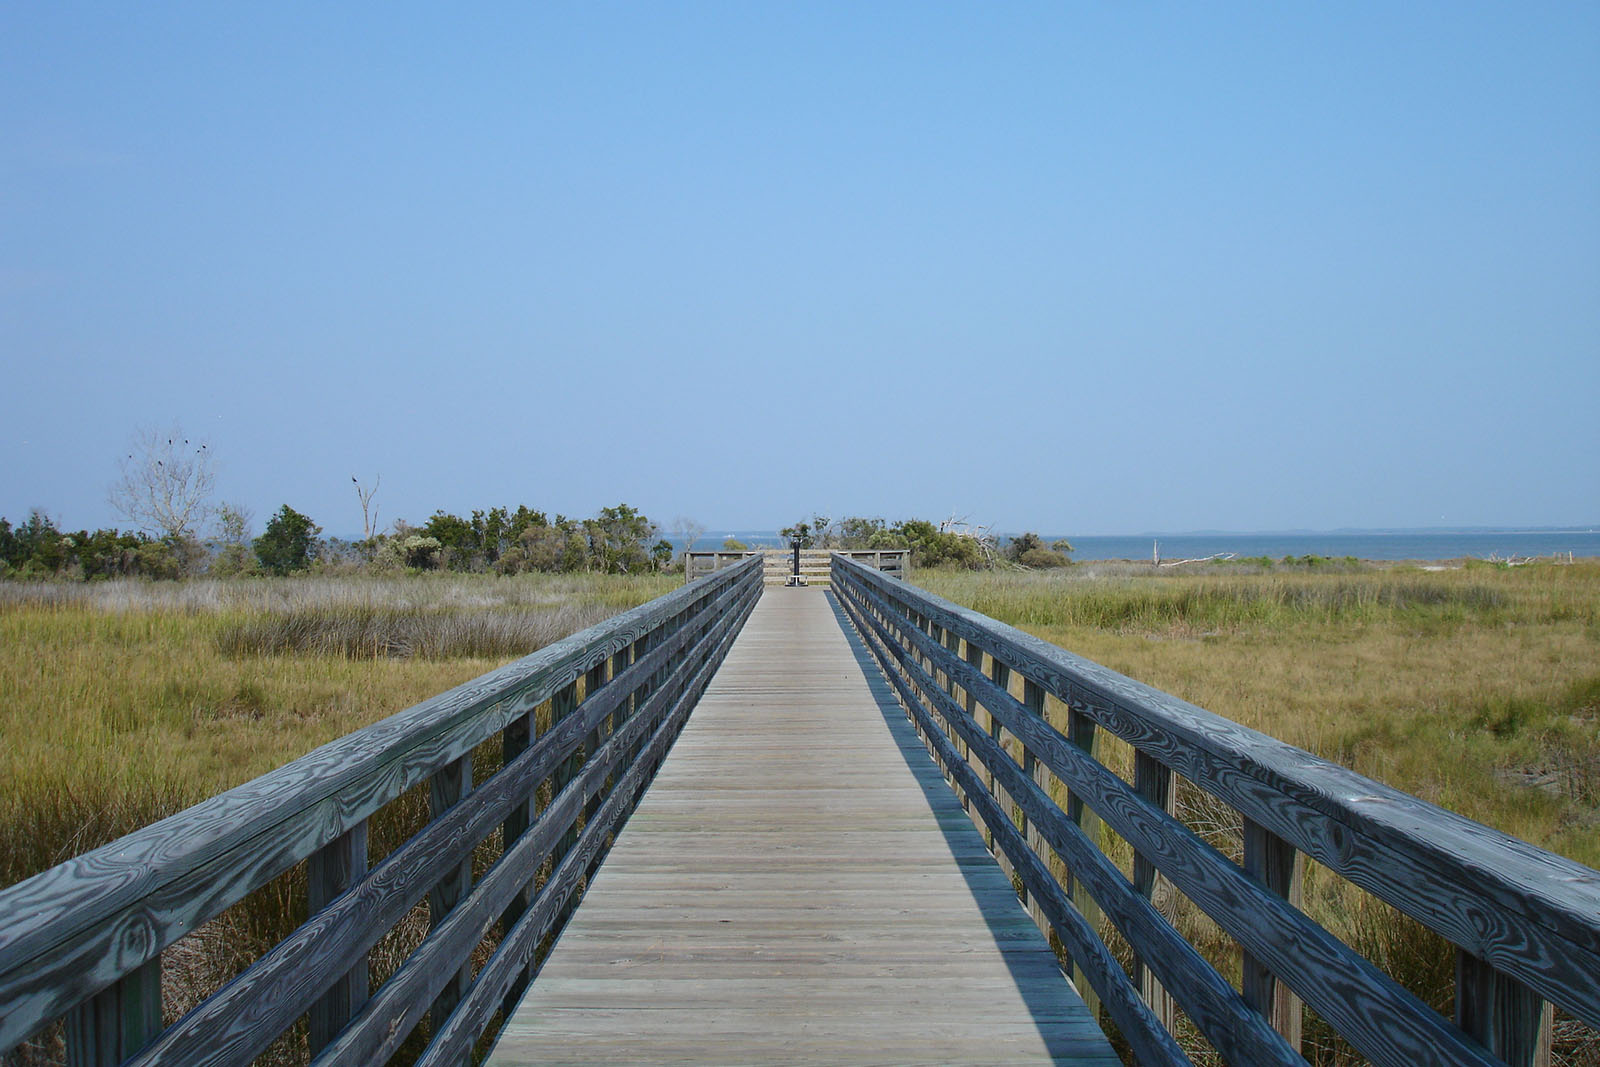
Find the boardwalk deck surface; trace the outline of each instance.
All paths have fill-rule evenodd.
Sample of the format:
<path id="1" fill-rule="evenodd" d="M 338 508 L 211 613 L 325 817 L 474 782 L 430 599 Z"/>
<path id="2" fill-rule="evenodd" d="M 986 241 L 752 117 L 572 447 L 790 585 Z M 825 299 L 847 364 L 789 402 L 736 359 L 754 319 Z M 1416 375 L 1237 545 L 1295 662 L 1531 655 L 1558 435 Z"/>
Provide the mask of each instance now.
<path id="1" fill-rule="evenodd" d="M 1067 1063 L 1110 1067 L 1118 1062 L 930 760 L 856 639 L 842 629 L 831 596 L 819 589 L 768 588 L 537 979 L 503 1031 L 489 1062 L 494 1067 L 570 1063 Z"/>

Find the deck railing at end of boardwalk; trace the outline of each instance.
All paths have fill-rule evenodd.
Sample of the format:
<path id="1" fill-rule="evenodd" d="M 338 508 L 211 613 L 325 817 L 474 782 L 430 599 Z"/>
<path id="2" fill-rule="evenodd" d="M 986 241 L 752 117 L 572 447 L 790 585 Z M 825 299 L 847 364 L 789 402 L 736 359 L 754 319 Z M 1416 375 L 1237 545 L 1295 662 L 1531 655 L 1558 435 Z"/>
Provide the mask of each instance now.
<path id="1" fill-rule="evenodd" d="M 246 1064 L 305 1019 L 303 1048 L 315 1063 L 384 1063 L 427 1015 L 429 1040 L 417 1063 L 464 1064 L 496 1014 L 514 1005 L 538 964 L 540 947 L 566 917 L 761 593 L 761 560 L 750 558 L 327 745 L 262 777 L 0 892 L 0 1059 L 60 1019 L 69 1064 Z M 309 920 L 181 1019 L 163 1025 L 162 953 L 230 906 L 305 862 Z M 369 867 L 368 820 L 415 787 L 428 791 L 428 820 L 421 830 Z M 369 988 L 369 952 L 426 900 L 427 933 L 377 989 Z M 501 768 L 475 781 L 474 749 Z"/>
<path id="2" fill-rule="evenodd" d="M 1303 1009 L 1308 1008 L 1372 1063 L 1404 1067 L 1425 1063 L 1533 1065 L 1548 1057 L 1551 1003 L 1600 1030 L 1600 874 L 1226 720 L 970 610 L 835 555 L 832 587 L 969 812 L 979 821 L 1034 917 L 1067 950 L 1080 991 L 1102 1006 L 1141 1064 L 1188 1063 L 1174 1036 L 1178 1008 L 1229 1064 L 1300 1064 Z M 1445 1017 L 1301 912 L 1300 893 L 1304 856 L 1424 925 L 1455 946 L 1455 1019 Z M 1180 776 L 1241 824 L 1241 856 L 1232 860 L 1176 816 L 1174 806 Z M 1173 890 L 1180 892 L 1239 945 L 1240 972 L 1231 977 L 1218 972 L 1174 926 Z M 1118 775 L 1104 760 L 1117 738 L 1132 748 L 1131 775 Z M 1117 836 L 1133 850 L 1121 866 L 1108 854 Z"/>

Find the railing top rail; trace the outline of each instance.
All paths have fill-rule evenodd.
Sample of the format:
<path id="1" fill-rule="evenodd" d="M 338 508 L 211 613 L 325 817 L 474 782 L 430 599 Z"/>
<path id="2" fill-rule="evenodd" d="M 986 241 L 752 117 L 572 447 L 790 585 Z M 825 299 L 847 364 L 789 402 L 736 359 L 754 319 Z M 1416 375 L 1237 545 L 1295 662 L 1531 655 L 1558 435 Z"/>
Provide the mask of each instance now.
<path id="1" fill-rule="evenodd" d="M 1132 679 L 1033 636 L 835 554 L 834 564 L 887 600 L 909 607 L 948 631 L 976 645 L 1138 749 L 1185 776 L 1318 861 L 1588 1021 L 1600 1020 L 1600 872 L 1383 784 Z"/>
<path id="2" fill-rule="evenodd" d="M 158 952 L 201 922 L 336 838 L 390 800 L 431 775 L 652 629 L 760 566 L 756 558 L 712 574 L 321 747 L 269 773 L 0 891 L 0 995 L 20 979 L 33 959 L 85 949 L 84 964 L 110 980 Z"/>

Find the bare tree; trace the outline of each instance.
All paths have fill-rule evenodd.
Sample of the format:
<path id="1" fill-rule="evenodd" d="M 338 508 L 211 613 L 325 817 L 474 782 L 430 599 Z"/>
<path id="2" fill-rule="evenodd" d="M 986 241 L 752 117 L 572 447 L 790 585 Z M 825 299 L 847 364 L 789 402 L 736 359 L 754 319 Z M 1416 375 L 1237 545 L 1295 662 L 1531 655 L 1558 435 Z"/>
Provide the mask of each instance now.
<path id="1" fill-rule="evenodd" d="M 379 474 L 370 489 L 364 489 L 356 477 L 352 476 L 361 505 L 363 513 L 364 533 L 364 542 L 370 544 L 377 530 L 378 510 L 371 502 L 381 484 L 381 474 Z"/>
<path id="2" fill-rule="evenodd" d="M 140 429 L 133 438 L 132 449 L 120 463 L 120 476 L 109 491 L 109 503 L 125 519 L 145 531 L 176 542 L 195 540 L 198 528 L 212 512 L 211 498 L 214 490 L 213 458 L 207 443 L 187 439 L 176 422 L 170 430 Z"/>
<path id="3" fill-rule="evenodd" d="M 680 516 L 673 520 L 671 526 L 672 532 L 684 541 L 682 552 L 688 552 L 693 550 L 695 540 L 706 532 L 706 527 L 696 520 L 685 516 Z"/>

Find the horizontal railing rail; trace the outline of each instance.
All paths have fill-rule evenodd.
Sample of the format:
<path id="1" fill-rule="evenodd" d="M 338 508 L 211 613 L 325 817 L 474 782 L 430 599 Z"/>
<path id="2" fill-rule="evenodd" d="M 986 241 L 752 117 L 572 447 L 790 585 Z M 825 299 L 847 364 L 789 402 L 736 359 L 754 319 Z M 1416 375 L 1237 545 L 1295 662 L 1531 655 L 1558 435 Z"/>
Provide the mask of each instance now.
<path id="1" fill-rule="evenodd" d="M 0 892 L 0 1057 L 60 1018 L 70 1064 L 246 1064 L 305 1018 L 307 1051 L 316 1064 L 385 1062 L 427 1014 L 430 1038 L 418 1063 L 464 1064 L 496 1014 L 516 1000 L 531 977 L 541 943 L 560 926 L 762 592 L 761 560 L 750 558 L 325 746 L 269 774 Z M 163 1027 L 161 955 L 187 934 L 305 861 L 310 920 L 181 1018 Z M 425 826 L 369 869 L 366 829 L 373 815 L 426 782 L 431 816 Z M 368 988 L 368 953 L 425 899 L 429 926 L 420 943 L 375 991 Z M 473 780 L 473 750 L 498 737 L 502 766 L 482 781 Z M 499 847 L 491 865 L 474 879 L 474 858 L 486 842 Z"/>
<path id="2" fill-rule="evenodd" d="M 1088 1000 L 1098 1000 L 1141 1064 L 1189 1062 L 1174 1038 L 1174 1002 L 1228 1063 L 1301 1063 L 1302 1004 L 1374 1063 L 1402 1067 L 1423 1063 L 1532 1065 L 1549 1042 L 1549 1002 L 1600 1029 L 1600 874 L 1205 711 L 1010 627 L 835 555 L 832 588 L 965 804 L 985 826 L 1038 923 L 1056 935 Z M 1298 907 L 1304 855 L 1440 934 L 1456 947 L 1456 1017 L 1448 1019 L 1304 914 Z M 1242 823 L 1242 862 L 1234 862 L 1174 815 L 1174 774 L 1237 811 Z M 1240 946 L 1237 980 L 1222 973 L 1179 933 L 1162 901 L 1168 886 L 1181 892 Z M 1130 782 L 1097 758 L 1105 734 L 1123 739 L 1133 750 Z M 1127 873 L 1106 853 L 1103 828 L 1123 838 L 1135 853 Z M 1132 950 L 1132 966 L 1120 964 L 1107 937 L 1108 924 Z M 1065 705 L 1065 731 L 1047 719 L 1047 695 Z"/>

